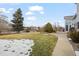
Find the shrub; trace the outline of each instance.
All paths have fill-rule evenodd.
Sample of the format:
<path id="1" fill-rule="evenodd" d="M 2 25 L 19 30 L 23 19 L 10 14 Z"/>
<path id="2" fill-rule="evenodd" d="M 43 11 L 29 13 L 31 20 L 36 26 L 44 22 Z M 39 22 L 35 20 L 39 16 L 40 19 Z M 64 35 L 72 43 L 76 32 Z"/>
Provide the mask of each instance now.
<path id="1" fill-rule="evenodd" d="M 47 23 L 44 27 L 44 32 L 52 33 L 54 31 L 52 25 L 49 23 Z"/>
<path id="2" fill-rule="evenodd" d="M 26 32 L 30 32 L 30 30 L 26 30 Z"/>
<path id="3" fill-rule="evenodd" d="M 68 37 L 72 39 L 73 42 L 78 43 L 79 43 L 79 32 L 77 31 L 71 31 L 69 32 L 68 33 Z"/>
<path id="4" fill-rule="evenodd" d="M 26 32 L 30 32 L 31 29 L 28 27 L 27 26 Z"/>
<path id="5" fill-rule="evenodd" d="M 76 31 L 74 27 L 73 27 L 69 29 L 70 32 L 75 31 Z"/>

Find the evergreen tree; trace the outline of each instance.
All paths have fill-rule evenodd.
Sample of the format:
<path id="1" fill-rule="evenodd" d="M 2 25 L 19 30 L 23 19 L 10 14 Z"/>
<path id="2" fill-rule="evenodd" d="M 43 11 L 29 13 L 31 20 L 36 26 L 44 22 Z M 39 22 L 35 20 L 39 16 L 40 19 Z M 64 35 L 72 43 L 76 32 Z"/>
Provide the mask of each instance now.
<path id="1" fill-rule="evenodd" d="M 22 12 L 20 8 L 18 9 L 17 10 L 13 15 L 13 20 L 12 21 L 13 25 L 12 23 L 13 30 L 17 32 L 18 33 L 24 29 L 23 24 L 24 17 L 23 19 L 22 14 Z"/>
<path id="2" fill-rule="evenodd" d="M 49 23 L 47 23 L 44 27 L 44 32 L 48 32 L 49 33 L 53 32 L 53 29 L 51 24 Z"/>

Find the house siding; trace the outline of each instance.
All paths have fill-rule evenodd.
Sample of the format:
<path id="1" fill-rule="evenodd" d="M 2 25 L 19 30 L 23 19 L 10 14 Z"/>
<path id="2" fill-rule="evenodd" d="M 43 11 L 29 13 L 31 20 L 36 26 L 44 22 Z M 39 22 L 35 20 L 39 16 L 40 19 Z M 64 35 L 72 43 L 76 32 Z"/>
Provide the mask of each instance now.
<path id="1" fill-rule="evenodd" d="M 79 3 L 75 4 L 77 5 L 77 10 L 75 15 L 71 17 L 72 16 L 66 16 L 64 17 L 65 21 L 65 25 L 68 25 L 68 32 L 70 28 L 70 26 L 76 28 L 74 29 L 79 30 L 78 26 L 79 18 Z"/>

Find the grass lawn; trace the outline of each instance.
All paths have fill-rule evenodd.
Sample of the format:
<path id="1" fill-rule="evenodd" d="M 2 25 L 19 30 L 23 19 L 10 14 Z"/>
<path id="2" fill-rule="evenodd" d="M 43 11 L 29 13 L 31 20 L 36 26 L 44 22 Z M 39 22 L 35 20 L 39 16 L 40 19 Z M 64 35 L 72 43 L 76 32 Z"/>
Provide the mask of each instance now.
<path id="1" fill-rule="evenodd" d="M 43 33 L 35 32 L 31 32 L 31 33 L 17 34 L 4 35 L 0 35 L 0 39 L 27 39 L 25 38 L 34 40 L 35 45 L 31 48 L 33 49 L 31 55 L 34 56 L 51 56 L 54 48 L 56 44 L 57 40 L 57 37 L 56 36 L 52 34 L 46 35 Z"/>

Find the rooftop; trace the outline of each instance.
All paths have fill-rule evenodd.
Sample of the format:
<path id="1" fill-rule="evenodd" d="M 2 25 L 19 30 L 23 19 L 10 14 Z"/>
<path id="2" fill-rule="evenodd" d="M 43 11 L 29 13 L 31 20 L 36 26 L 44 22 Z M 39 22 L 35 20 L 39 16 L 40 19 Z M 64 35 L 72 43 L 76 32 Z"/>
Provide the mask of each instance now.
<path id="1" fill-rule="evenodd" d="M 69 16 L 65 16 L 64 19 L 67 20 L 72 20 L 76 19 L 77 15 L 75 14 L 76 15 Z"/>

